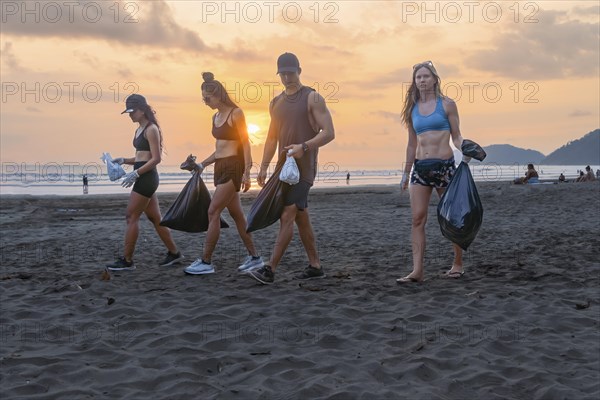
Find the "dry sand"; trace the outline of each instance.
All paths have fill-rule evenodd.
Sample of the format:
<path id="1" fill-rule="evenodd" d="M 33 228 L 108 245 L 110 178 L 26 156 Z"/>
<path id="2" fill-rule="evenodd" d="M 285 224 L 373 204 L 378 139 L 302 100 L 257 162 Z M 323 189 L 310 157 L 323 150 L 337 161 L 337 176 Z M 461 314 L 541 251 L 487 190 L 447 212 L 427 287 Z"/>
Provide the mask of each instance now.
<path id="1" fill-rule="evenodd" d="M 143 220 L 135 258 L 137 271 L 111 275 L 111 280 L 102 280 L 103 266 L 121 252 L 127 196 L 33 197 L 2 197 L 0 223 L 2 235 L 0 285 L 0 398 L 7 399 L 408 399 L 597 399 L 600 395 L 599 184 L 577 184 L 522 186 L 490 182 L 478 185 L 485 210 L 483 227 L 465 258 L 465 276 L 455 281 L 438 277 L 452 263 L 451 245 L 441 237 L 435 214 L 436 197 L 432 199 L 427 228 L 426 283 L 397 286 L 395 279 L 410 272 L 410 210 L 406 193 L 401 196 L 397 187 L 348 188 L 312 191 L 310 208 L 327 279 L 301 283 L 292 277 L 307 264 L 297 233 L 277 272 L 275 286 L 262 286 L 235 271 L 245 254 L 234 228 L 224 229 L 214 259 L 218 272 L 208 276 L 184 276 L 181 266 L 162 268 L 156 265 L 166 252 L 147 220 Z M 188 263 L 200 255 L 204 234 L 173 233 Z M 253 234 L 263 255 L 269 256 L 278 225 Z M 164 213 L 176 194 L 159 195 Z M 248 210 L 254 195 L 243 195 L 243 207 Z"/>

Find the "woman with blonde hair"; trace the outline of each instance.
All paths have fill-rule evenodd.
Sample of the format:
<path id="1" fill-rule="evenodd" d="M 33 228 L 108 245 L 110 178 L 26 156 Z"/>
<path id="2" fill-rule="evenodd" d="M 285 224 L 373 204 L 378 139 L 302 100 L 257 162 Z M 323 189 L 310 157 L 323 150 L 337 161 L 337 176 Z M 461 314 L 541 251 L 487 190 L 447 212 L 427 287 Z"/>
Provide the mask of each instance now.
<path id="1" fill-rule="evenodd" d="M 450 141 L 460 150 L 463 139 L 459 127 L 459 116 L 455 102 L 441 93 L 441 80 L 432 62 L 426 61 L 413 66 L 412 83 L 407 92 L 401 116 L 403 123 L 408 127 L 408 142 L 406 150 L 406 162 L 401 183 L 402 190 L 407 190 L 410 176 L 410 200 L 412 215 L 412 227 L 411 231 L 413 270 L 407 276 L 397 279 L 397 283 L 423 282 L 424 276 L 424 257 L 426 244 L 425 227 L 431 194 L 433 190 L 441 197 L 452 178 L 456 168 Z M 450 270 L 446 271 L 445 278 L 460 278 L 463 274 L 462 249 L 454 243 L 454 260 Z M 463 161 L 469 162 L 471 158 L 463 157 Z"/>

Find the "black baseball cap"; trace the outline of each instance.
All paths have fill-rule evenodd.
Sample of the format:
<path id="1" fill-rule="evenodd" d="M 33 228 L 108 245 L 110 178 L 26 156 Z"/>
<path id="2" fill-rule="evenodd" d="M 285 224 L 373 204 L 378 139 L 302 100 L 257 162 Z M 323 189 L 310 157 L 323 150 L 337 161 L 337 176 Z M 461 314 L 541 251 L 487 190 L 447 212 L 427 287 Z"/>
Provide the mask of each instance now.
<path id="1" fill-rule="evenodd" d="M 300 68 L 299 60 L 298 60 L 297 56 L 292 53 L 287 52 L 281 55 L 280 55 L 277 61 L 277 74 L 284 72 L 299 72 Z"/>
<path id="2" fill-rule="evenodd" d="M 146 98 L 141 95 L 137 94 L 133 94 L 129 96 L 128 96 L 126 100 L 126 109 L 120 114 L 126 113 L 130 113 L 138 109 L 142 106 L 146 106 L 147 105 Z"/>

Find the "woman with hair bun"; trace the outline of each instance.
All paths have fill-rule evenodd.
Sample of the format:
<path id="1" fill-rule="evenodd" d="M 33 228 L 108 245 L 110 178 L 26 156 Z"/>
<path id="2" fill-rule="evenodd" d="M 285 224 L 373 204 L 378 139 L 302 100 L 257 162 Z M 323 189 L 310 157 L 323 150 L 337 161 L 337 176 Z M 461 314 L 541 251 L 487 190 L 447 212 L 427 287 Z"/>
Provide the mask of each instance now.
<path id="1" fill-rule="evenodd" d="M 161 131 L 153 109 L 146 101 L 144 97 L 138 94 L 132 94 L 126 100 L 126 109 L 121 114 L 128 113 L 132 121 L 139 124 L 134 135 L 133 144 L 136 150 L 135 157 L 131 158 L 115 158 L 116 163 L 133 165 L 135 169 L 125 175 L 122 186 L 127 187 L 133 186 L 128 203 L 126 214 L 127 227 L 125 235 L 124 255 L 118 259 L 115 263 L 107 265 L 107 268 L 114 271 L 135 269 L 133 261 L 133 255 L 139 232 L 139 221 L 141 214 L 145 213 L 168 250 L 166 257 L 159 265 L 164 266 L 169 266 L 179 262 L 184 258 L 178 250 L 173 240 L 169 229 L 160 225 L 161 217 L 156 191 L 159 185 L 159 177 L 156 167 L 161 161 L 163 143 Z"/>
<path id="2" fill-rule="evenodd" d="M 244 113 L 230 98 L 222 84 L 214 78 L 214 74 L 205 71 L 202 75 L 203 81 L 201 88 L 203 101 L 210 109 L 217 110 L 212 119 L 212 134 L 216 140 L 215 151 L 201 163 L 197 164 L 200 172 L 207 166 L 214 163 L 214 184 L 216 188 L 208 212 L 209 223 L 202 256 L 183 270 L 188 274 L 197 275 L 215 273 L 211 258 L 220 236 L 220 217 L 223 210 L 227 208 L 236 225 L 239 234 L 249 254 L 243 263 L 238 268 L 238 272 L 246 272 L 263 266 L 263 261 L 257 252 L 250 234 L 246 232 L 246 221 L 239 195 L 241 188 L 245 192 L 250 189 L 250 170 L 252 166 L 251 153 Z"/>

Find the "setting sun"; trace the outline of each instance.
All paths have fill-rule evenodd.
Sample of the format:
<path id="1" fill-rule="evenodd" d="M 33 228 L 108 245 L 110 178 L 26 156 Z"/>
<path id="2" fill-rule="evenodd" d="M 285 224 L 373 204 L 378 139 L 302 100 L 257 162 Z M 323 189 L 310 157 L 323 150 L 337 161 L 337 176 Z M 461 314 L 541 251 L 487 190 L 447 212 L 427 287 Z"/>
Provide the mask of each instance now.
<path id="1" fill-rule="evenodd" d="M 256 124 L 254 124 L 251 123 L 247 125 L 247 129 L 249 134 L 252 135 L 254 135 L 261 130 L 260 129 Z"/>

